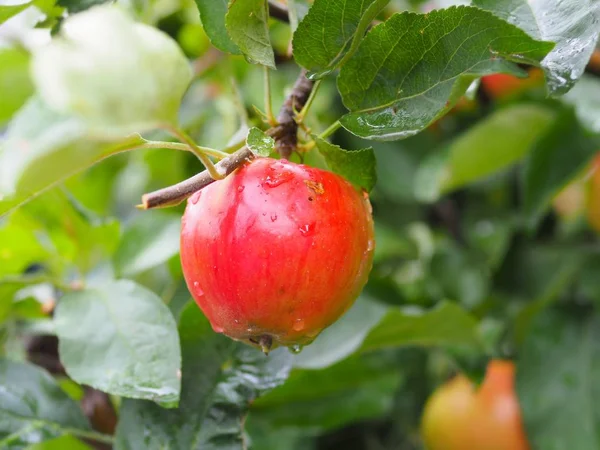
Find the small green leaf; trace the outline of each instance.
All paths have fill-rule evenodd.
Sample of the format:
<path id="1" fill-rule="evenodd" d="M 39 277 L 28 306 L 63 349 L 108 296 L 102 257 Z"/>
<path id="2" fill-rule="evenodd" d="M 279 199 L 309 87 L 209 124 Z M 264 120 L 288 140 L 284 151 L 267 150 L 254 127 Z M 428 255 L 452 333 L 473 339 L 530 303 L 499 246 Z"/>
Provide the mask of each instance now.
<path id="1" fill-rule="evenodd" d="M 175 402 L 179 399 L 180 383 L 179 373 L 181 361 L 176 325 L 171 313 L 156 294 L 128 280 L 121 280 L 66 294 L 59 302 L 55 312 L 56 331 L 59 338 L 59 349 L 61 361 L 70 377 L 81 384 L 85 384 L 114 395 L 166 402 Z"/>
<path id="2" fill-rule="evenodd" d="M 573 110 L 565 110 L 557 118 L 551 127 L 536 143 L 530 155 L 525 163 L 523 187 L 524 211 L 529 221 L 530 226 L 534 226 L 554 195 L 579 173 L 591 159 L 600 147 L 600 142 L 597 137 L 589 136 L 578 121 Z"/>
<path id="3" fill-rule="evenodd" d="M 11 117 L 25 102 L 33 93 L 33 84 L 30 79 L 29 74 L 29 65 L 30 57 L 27 53 L 20 49 L 0 49 L 0 90 L 2 97 L 0 104 L 0 127 L 11 118 Z"/>
<path id="4" fill-rule="evenodd" d="M 58 386 L 53 378 L 45 371 L 31 364 L 0 359 L 0 449 L 22 449 L 28 445 L 34 444 L 63 435 L 67 429 L 76 429 L 85 430 L 89 429 L 89 424 L 77 404 Z"/>
<path id="5" fill-rule="evenodd" d="M 293 42 L 294 56 L 297 62 L 311 72 L 314 78 L 319 78 L 325 76 L 350 57 L 358 47 L 364 35 L 367 28 L 380 11 L 388 4 L 390 0 L 316 0 L 307 15 L 300 23 L 294 35 Z"/>
<path id="6" fill-rule="evenodd" d="M 58 438 L 36 444 L 27 448 L 26 450 L 91 450 L 91 447 L 90 447 L 79 440 L 69 435 L 65 435 Z"/>
<path id="7" fill-rule="evenodd" d="M 364 352 L 390 347 L 413 345 L 429 346 L 434 345 L 464 345 L 480 347 L 481 343 L 477 333 L 477 323 L 475 318 L 454 303 L 442 302 L 429 311 L 412 310 L 407 308 L 390 310 L 378 325 L 372 329 L 366 338 L 360 350 Z"/>
<path id="8" fill-rule="evenodd" d="M 265 392 L 283 383 L 287 378 L 291 364 L 291 356 L 286 349 L 277 349 L 266 357 L 257 350 L 213 332 L 208 321 L 195 304 L 191 304 L 182 311 L 179 327 L 183 359 L 181 400 L 178 408 L 166 410 L 150 402 L 126 400 L 123 404 L 116 436 L 115 450 L 153 449 L 191 449 L 214 450 L 221 449 L 242 450 L 244 444 L 243 431 L 243 418 L 247 413 L 249 404 Z"/>
<path id="9" fill-rule="evenodd" d="M 63 114 L 71 114 L 81 118 L 101 136 L 123 136 L 127 134 L 159 127 L 164 124 L 176 124 L 180 103 L 191 79 L 191 68 L 177 43 L 156 28 L 134 22 L 123 12 L 115 6 L 99 6 L 67 18 L 59 34 L 52 42 L 35 53 L 32 66 L 34 80 L 39 93 L 49 107 Z"/>
<path id="10" fill-rule="evenodd" d="M 353 133 L 361 137 L 380 140 L 400 139 L 416 134 L 449 109 L 466 91 L 473 80 L 484 75 L 498 72 L 519 73 L 519 69 L 510 61 L 537 65 L 553 47 L 552 43 L 536 41 L 521 30 L 486 11 L 471 7 L 454 7 L 444 10 L 435 10 L 427 14 L 402 13 L 394 15 L 385 22 L 373 28 L 362 41 L 355 55 L 342 67 L 338 80 L 338 87 L 344 103 L 351 113 L 341 118 L 342 125 Z"/>
<path id="11" fill-rule="evenodd" d="M 375 155 L 371 147 L 359 150 L 348 151 L 321 138 L 314 136 L 319 152 L 322 154 L 331 170 L 343 176 L 355 186 L 368 192 L 372 190 L 375 185 L 377 179 Z"/>
<path id="12" fill-rule="evenodd" d="M 565 449 L 594 450 L 599 447 L 600 442 L 597 431 L 600 426 L 600 417 L 597 404 L 600 399 L 600 389 L 595 381 L 600 375 L 600 321 L 597 314 L 587 314 L 576 318 L 563 311 L 544 314 L 538 318 L 519 351 L 518 368 L 516 377 L 516 388 L 528 438 L 533 448 L 544 449 Z"/>
<path id="13" fill-rule="evenodd" d="M 269 136 L 259 129 L 253 126 L 248 132 L 246 140 L 246 143 L 248 147 L 256 157 L 257 156 L 267 157 L 272 153 L 274 149 L 275 142 L 273 138 Z"/>
<path id="14" fill-rule="evenodd" d="M 0 25 L 12 17 L 18 14 L 22 11 L 26 9 L 33 4 L 33 1 L 29 1 L 21 4 L 15 5 L 0 5 Z"/>
<path id="15" fill-rule="evenodd" d="M 121 238 L 121 242 L 114 256 L 115 266 L 117 273 L 125 277 L 132 276 L 163 263 L 179 252 L 180 218 L 176 216 L 158 212 L 146 212 L 129 225 Z"/>
<path id="16" fill-rule="evenodd" d="M 490 11 L 502 19 L 521 28 L 534 38 L 557 43 L 555 47 L 544 59 L 541 64 L 547 78 L 549 91 L 556 96 L 566 93 L 582 75 L 598 40 L 600 33 L 600 3 L 594 0 L 566 0 L 558 2 L 554 0 L 537 0 L 533 2 L 526 0 L 474 0 L 473 5 Z"/>
<path id="17" fill-rule="evenodd" d="M 198 8 L 203 27 L 211 42 L 215 47 L 225 52 L 236 54 L 241 54 L 240 50 L 236 44 L 232 41 L 227 32 L 225 21 L 228 5 L 228 0 L 195 0 Z"/>
<path id="18" fill-rule="evenodd" d="M 541 106 L 524 104 L 517 104 L 497 111 L 471 128 L 454 140 L 449 149 L 449 158 L 444 169 L 444 180 L 442 188 L 443 192 L 447 192 L 471 183 L 503 169 L 519 160 L 531 149 L 535 142 L 548 128 L 555 118 L 554 111 Z"/>
<path id="19" fill-rule="evenodd" d="M 268 22 L 269 16 L 267 0 L 231 0 L 229 6 L 229 10 L 226 16 L 226 27 L 232 40 L 241 50 L 249 62 L 263 65 L 275 69 L 275 65 L 274 52 L 270 40 Z"/>

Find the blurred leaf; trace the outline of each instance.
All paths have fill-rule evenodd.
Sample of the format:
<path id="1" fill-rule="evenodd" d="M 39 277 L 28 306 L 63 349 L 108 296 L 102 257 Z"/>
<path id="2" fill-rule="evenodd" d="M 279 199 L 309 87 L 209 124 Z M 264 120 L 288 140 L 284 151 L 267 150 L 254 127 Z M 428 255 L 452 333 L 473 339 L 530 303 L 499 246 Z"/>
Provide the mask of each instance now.
<path id="1" fill-rule="evenodd" d="M 506 167 L 522 158 L 533 146 L 537 138 L 546 131 L 556 117 L 552 110 L 532 104 L 518 104 L 497 111 L 469 129 L 452 142 L 449 149 L 449 160 L 444 170 L 443 191 L 447 192 L 478 180 Z"/>
<path id="2" fill-rule="evenodd" d="M 293 361 L 295 367 L 310 369 L 319 369 L 327 367 L 338 362 L 352 354 L 360 347 L 366 336 L 373 327 L 380 322 L 386 311 L 385 307 L 363 296 L 355 304 L 344 316 L 321 333 L 314 342 L 304 348 L 301 353 L 295 356 Z"/>
<path id="3" fill-rule="evenodd" d="M 269 15 L 267 0 L 231 0 L 229 4 L 229 9 L 225 18 L 227 30 L 231 39 L 241 50 L 249 62 L 263 65 L 275 69 L 275 65 L 274 54 L 270 39 L 268 23 Z"/>
<path id="4" fill-rule="evenodd" d="M 30 58 L 28 54 L 20 49 L 0 49 L 0 96 L 3 100 L 0 104 L 0 128 L 18 110 L 33 93 L 33 85 L 29 77 L 29 64 Z"/>
<path id="5" fill-rule="evenodd" d="M 59 302 L 54 315 L 59 343 L 60 358 L 69 376 L 80 384 L 85 384 L 114 395 L 166 402 L 178 402 L 180 389 L 180 379 L 178 374 L 181 364 L 176 324 L 169 310 L 155 294 L 127 279 L 103 284 L 103 286 L 67 293 Z"/>
<path id="6" fill-rule="evenodd" d="M 101 6 L 69 17 L 65 20 L 60 33 L 51 43 L 35 53 L 32 65 L 33 75 L 38 92 L 49 107 L 64 114 L 72 114 L 82 119 L 101 136 L 121 137 L 132 132 L 139 132 L 168 124 L 175 125 L 181 100 L 191 80 L 192 74 L 189 64 L 176 42 L 156 28 L 133 22 L 124 12 L 113 6 Z"/>
<path id="7" fill-rule="evenodd" d="M 549 91 L 553 94 L 558 95 L 566 93 L 576 82 L 583 73 L 598 40 L 600 33 L 600 3 L 594 0 L 564 0 L 557 2 L 553 0 L 538 0 L 534 1 L 522 0 L 474 0 L 473 5 L 490 11 L 504 20 L 521 28 L 534 38 L 557 43 L 554 48 L 541 63 L 547 78 Z"/>
<path id="8" fill-rule="evenodd" d="M 73 437 L 68 435 L 64 435 L 64 436 L 30 446 L 25 450 L 91 450 L 91 447 L 90 447 L 77 439 Z"/>
<path id="9" fill-rule="evenodd" d="M 27 228 L 20 224 L 11 222 L 0 228 L 0 280 L 4 275 L 15 274 L 21 274 L 31 264 L 45 261 L 48 256 L 47 250 L 41 245 L 36 236 L 33 229 Z"/>
<path id="10" fill-rule="evenodd" d="M 363 138 L 382 140 L 400 139 L 416 134 L 453 106 L 475 78 L 496 72 L 519 73 L 515 65 L 506 60 L 537 65 L 552 48 L 553 44 L 534 40 L 522 31 L 485 11 L 470 7 L 455 7 L 444 10 L 436 10 L 424 15 L 405 12 L 394 15 L 385 22 L 373 28 L 361 42 L 356 54 L 342 67 L 338 80 L 338 87 L 345 105 L 352 112 L 341 118 L 342 125 L 351 132 Z"/>
<path id="11" fill-rule="evenodd" d="M 4 141 L 0 141 L 0 194 L 12 195 L 7 201 L 3 202 L 0 195 L 0 215 L 29 200 L 73 174 L 98 162 L 111 155 L 136 148 L 145 142 L 138 134 L 112 141 L 94 137 L 79 119 L 60 115 L 48 109 L 39 99 L 33 98 L 16 115 L 9 127 Z"/>
<path id="12" fill-rule="evenodd" d="M 139 215 L 133 223 L 129 224 L 121 239 L 121 243 L 114 255 L 115 268 L 118 274 L 129 277 L 166 262 L 179 252 L 180 220 L 178 216 L 150 211 Z"/>
<path id="13" fill-rule="evenodd" d="M 88 430 L 89 426 L 86 419 L 76 403 L 67 396 L 48 373 L 32 364 L 0 359 L 0 449 L 21 449 L 27 446 L 68 433 L 68 429 L 77 429 Z"/>
<path id="14" fill-rule="evenodd" d="M 526 161 L 524 169 L 523 194 L 524 198 L 524 211 L 529 221 L 530 226 L 534 225 L 552 198 L 571 180 L 582 170 L 600 147 L 600 139 L 588 136 L 581 126 L 572 110 L 564 110 L 557 118 L 552 126 L 536 143 L 530 155 Z"/>
<path id="15" fill-rule="evenodd" d="M 320 78 L 328 74 L 355 52 L 371 22 L 384 7 L 388 4 L 390 0 L 315 0 L 308 13 L 300 23 L 294 35 L 293 43 L 294 57 L 297 62 L 311 72 L 312 77 Z"/>
<path id="16" fill-rule="evenodd" d="M 200 17 L 205 31 L 214 46 L 222 51 L 234 54 L 241 54 L 240 50 L 232 40 L 227 32 L 225 20 L 228 4 L 228 0 L 194 0 L 199 10 Z"/>
<path id="17" fill-rule="evenodd" d="M 584 75 L 572 89 L 564 96 L 564 100 L 573 106 L 578 118 L 583 126 L 588 130 L 596 134 L 600 134 L 600 80 L 596 77 Z"/>
<path id="18" fill-rule="evenodd" d="M 533 448 L 546 449 L 563 449 L 596 450 L 600 444 L 597 431 L 600 426 L 597 403 L 600 393 L 596 380 L 600 374 L 600 350 L 598 346 L 600 339 L 600 322 L 596 314 L 576 318 L 567 313 L 552 312 L 541 316 L 536 320 L 532 330 L 526 338 L 519 353 L 516 387 L 528 437 Z"/>
<path id="19" fill-rule="evenodd" d="M 57 0 L 57 4 L 67 9 L 71 15 L 83 11 L 92 7 L 98 5 L 109 2 L 111 0 Z"/>
<path id="20" fill-rule="evenodd" d="M 291 356 L 286 349 L 279 349 L 271 353 L 268 358 L 256 350 L 213 332 L 207 320 L 195 304 L 190 304 L 182 313 L 179 328 L 183 359 L 181 400 L 177 409 L 165 410 L 150 402 L 126 400 L 121 409 L 121 418 L 118 426 L 115 450 L 152 449 L 180 449 L 213 450 L 226 448 L 231 450 L 244 448 L 243 418 L 247 412 L 249 404 L 260 395 L 284 382 L 287 378 L 291 364 Z"/>
<path id="21" fill-rule="evenodd" d="M 446 345 L 465 345 L 477 347 L 482 346 L 477 331 L 477 323 L 475 318 L 454 303 L 443 301 L 434 308 L 428 311 L 423 311 L 416 308 L 390 309 L 377 326 L 372 329 L 366 337 L 360 349 L 362 352 L 375 350 L 388 347 Z"/>
<path id="22" fill-rule="evenodd" d="M 246 144 L 253 154 L 257 156 L 267 157 L 270 155 L 274 148 L 275 143 L 274 139 L 266 134 L 261 130 L 253 126 L 248 132 L 246 140 Z"/>
<path id="23" fill-rule="evenodd" d="M 323 370 L 305 370 L 295 369 L 286 383 L 253 403 L 250 416 L 265 419 L 277 426 L 293 426 L 323 429 L 338 427 L 350 422 L 381 416 L 390 410 L 393 400 L 393 394 L 399 386 L 402 376 L 396 364 L 388 358 L 375 354 L 365 357 L 351 357 Z"/>
<path id="24" fill-rule="evenodd" d="M 26 9 L 33 4 L 33 1 L 29 1 L 21 4 L 13 5 L 0 5 L 0 25 L 12 17 L 16 15 L 22 11 Z"/>
<path id="25" fill-rule="evenodd" d="M 316 136 L 314 136 L 319 151 L 324 157 L 328 166 L 332 171 L 341 175 L 358 188 L 362 189 L 368 193 L 372 190 L 377 180 L 376 165 L 376 160 L 372 147 L 358 150 L 344 150 L 339 146 L 328 142 Z"/>

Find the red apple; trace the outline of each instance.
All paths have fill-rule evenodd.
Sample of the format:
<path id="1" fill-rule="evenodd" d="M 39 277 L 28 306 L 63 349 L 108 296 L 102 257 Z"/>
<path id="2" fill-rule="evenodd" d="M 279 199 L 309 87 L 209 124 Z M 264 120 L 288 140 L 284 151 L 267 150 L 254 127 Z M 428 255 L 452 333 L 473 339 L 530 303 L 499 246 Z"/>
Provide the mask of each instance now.
<path id="1" fill-rule="evenodd" d="M 258 158 L 245 165 L 223 180 L 215 182 L 190 198 L 182 221 L 181 244 L 181 258 L 184 275 L 190 292 L 216 332 L 259 346 L 266 351 L 275 346 L 292 346 L 308 344 L 325 328 L 338 319 L 354 302 L 366 282 L 371 268 L 374 245 L 374 231 L 368 195 L 360 192 L 340 176 L 330 172 L 281 160 Z"/>
<path id="2" fill-rule="evenodd" d="M 465 376 L 459 375 L 436 391 L 427 403 L 422 420 L 422 433 L 428 450 L 529 450 L 529 445 L 523 428 L 519 404 L 514 389 L 515 366 L 511 361 L 493 360 L 488 366 L 484 381 L 478 389 Z"/>
<path id="3" fill-rule="evenodd" d="M 503 99 L 511 97 L 531 88 L 542 85 L 543 81 L 543 72 L 537 68 L 530 68 L 528 78 L 520 78 L 513 75 L 505 74 L 495 74 L 482 77 L 481 82 L 483 89 L 491 98 L 498 99 Z"/>

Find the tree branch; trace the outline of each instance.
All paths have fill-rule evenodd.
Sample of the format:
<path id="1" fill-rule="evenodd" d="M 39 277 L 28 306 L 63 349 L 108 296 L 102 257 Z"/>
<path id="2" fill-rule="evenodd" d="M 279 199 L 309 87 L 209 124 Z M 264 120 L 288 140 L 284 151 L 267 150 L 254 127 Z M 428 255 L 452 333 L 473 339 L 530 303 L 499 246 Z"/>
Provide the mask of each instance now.
<path id="1" fill-rule="evenodd" d="M 269 3 L 269 12 L 270 16 L 274 18 L 283 22 L 289 23 L 289 15 L 288 11 L 286 7 L 272 0 L 269 0 L 268 5 Z"/>

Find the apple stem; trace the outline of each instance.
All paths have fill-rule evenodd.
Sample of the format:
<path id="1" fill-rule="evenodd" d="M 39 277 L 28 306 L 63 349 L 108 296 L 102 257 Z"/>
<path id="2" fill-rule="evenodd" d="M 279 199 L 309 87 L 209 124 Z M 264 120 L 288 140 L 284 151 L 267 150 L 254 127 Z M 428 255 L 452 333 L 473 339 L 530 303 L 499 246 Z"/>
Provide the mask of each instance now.
<path id="1" fill-rule="evenodd" d="M 273 341 L 272 337 L 268 335 L 261 335 L 258 340 L 258 344 L 261 348 L 262 351 L 267 357 L 272 347 Z"/>

